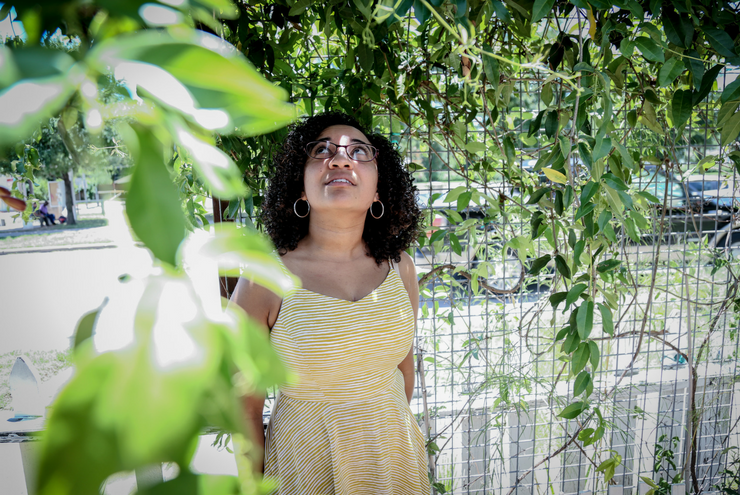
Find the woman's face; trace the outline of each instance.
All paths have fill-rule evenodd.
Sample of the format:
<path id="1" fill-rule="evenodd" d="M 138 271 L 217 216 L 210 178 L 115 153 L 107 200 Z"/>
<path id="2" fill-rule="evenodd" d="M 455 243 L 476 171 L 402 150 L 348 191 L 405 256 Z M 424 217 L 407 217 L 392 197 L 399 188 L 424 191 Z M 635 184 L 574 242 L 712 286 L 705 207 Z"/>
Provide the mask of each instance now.
<path id="1" fill-rule="evenodd" d="M 347 148 L 339 147 L 334 157 L 320 158 L 307 158 L 304 173 L 304 191 L 302 198 L 308 200 L 313 211 L 356 211 L 367 210 L 378 197 L 377 192 L 378 173 L 376 159 L 366 162 L 354 160 L 347 153 Z M 315 140 L 331 142 L 337 145 L 370 144 L 366 136 L 356 128 L 344 125 L 336 125 L 324 129 Z"/>

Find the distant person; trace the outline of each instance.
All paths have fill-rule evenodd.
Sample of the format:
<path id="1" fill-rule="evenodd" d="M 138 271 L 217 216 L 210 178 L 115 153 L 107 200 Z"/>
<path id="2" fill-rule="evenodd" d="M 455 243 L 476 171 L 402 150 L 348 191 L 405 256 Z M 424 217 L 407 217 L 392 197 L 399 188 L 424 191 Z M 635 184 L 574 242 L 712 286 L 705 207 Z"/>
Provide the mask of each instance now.
<path id="1" fill-rule="evenodd" d="M 48 212 L 48 205 L 49 205 L 48 201 L 44 201 L 39 209 L 35 212 L 36 216 L 40 219 L 42 227 L 43 226 L 57 225 L 56 224 L 54 215 Z"/>

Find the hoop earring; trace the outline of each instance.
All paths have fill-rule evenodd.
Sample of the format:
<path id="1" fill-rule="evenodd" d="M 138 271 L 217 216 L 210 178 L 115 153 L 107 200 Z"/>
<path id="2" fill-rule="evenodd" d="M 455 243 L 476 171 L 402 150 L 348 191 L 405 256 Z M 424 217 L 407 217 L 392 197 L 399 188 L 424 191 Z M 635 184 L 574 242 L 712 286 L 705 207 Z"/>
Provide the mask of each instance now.
<path id="1" fill-rule="evenodd" d="M 384 213 L 384 207 L 383 203 L 379 200 L 374 202 L 373 202 L 369 210 L 369 211 L 371 215 L 374 219 L 378 220 L 383 217 Z M 376 216 L 373 212 L 373 205 L 377 203 L 381 204 L 381 211 L 380 215 Z"/>
<path id="2" fill-rule="evenodd" d="M 301 198 L 299 198 L 294 202 L 294 206 L 293 207 L 295 215 L 300 218 L 304 218 L 308 216 L 310 212 L 311 209 L 310 204 L 308 201 Z M 305 202 L 307 206 L 307 210 L 305 214 L 304 215 L 300 215 L 297 211 L 297 205 L 299 201 L 303 201 Z"/>

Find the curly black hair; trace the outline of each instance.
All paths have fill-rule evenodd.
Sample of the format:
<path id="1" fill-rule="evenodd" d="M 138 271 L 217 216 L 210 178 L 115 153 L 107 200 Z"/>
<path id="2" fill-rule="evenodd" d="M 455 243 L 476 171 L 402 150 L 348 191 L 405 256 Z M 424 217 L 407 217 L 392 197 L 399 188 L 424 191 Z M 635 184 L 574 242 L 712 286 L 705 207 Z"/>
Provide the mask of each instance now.
<path id="1" fill-rule="evenodd" d="M 379 265 L 388 259 L 399 263 L 401 252 L 408 248 L 420 232 L 421 211 L 416 200 L 416 188 L 410 175 L 404 166 L 400 153 L 387 138 L 379 134 L 370 133 L 353 118 L 341 112 L 328 112 L 305 118 L 294 125 L 288 134 L 283 147 L 274 156 L 273 171 L 262 207 L 262 217 L 267 231 L 281 255 L 295 249 L 300 240 L 308 234 L 309 219 L 297 217 L 293 209 L 294 202 L 299 199 L 304 189 L 304 171 L 307 159 L 305 148 L 308 143 L 317 139 L 323 130 L 334 125 L 352 126 L 362 132 L 379 151 L 377 157 L 378 177 L 377 192 L 384 206 L 384 215 L 377 220 L 367 213 L 363 234 L 368 253 Z"/>

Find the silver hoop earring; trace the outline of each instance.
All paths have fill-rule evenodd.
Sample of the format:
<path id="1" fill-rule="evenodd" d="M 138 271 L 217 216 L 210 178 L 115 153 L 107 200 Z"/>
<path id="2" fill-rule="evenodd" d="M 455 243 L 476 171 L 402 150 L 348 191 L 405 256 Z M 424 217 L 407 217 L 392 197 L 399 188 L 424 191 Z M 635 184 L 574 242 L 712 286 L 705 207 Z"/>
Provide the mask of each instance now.
<path id="1" fill-rule="evenodd" d="M 383 217 L 384 213 L 384 207 L 383 203 L 379 200 L 374 202 L 373 202 L 369 210 L 370 213 L 373 218 L 377 220 Z M 373 205 L 377 203 L 381 204 L 381 211 L 380 215 L 376 216 L 373 211 Z"/>
<path id="2" fill-rule="evenodd" d="M 299 198 L 294 202 L 294 206 L 293 207 L 295 215 L 300 218 L 304 218 L 308 216 L 310 212 L 311 209 L 310 204 L 308 201 L 301 198 Z M 307 206 L 307 210 L 305 214 L 304 215 L 300 215 L 297 210 L 297 205 L 299 201 L 303 201 L 305 202 Z"/>

